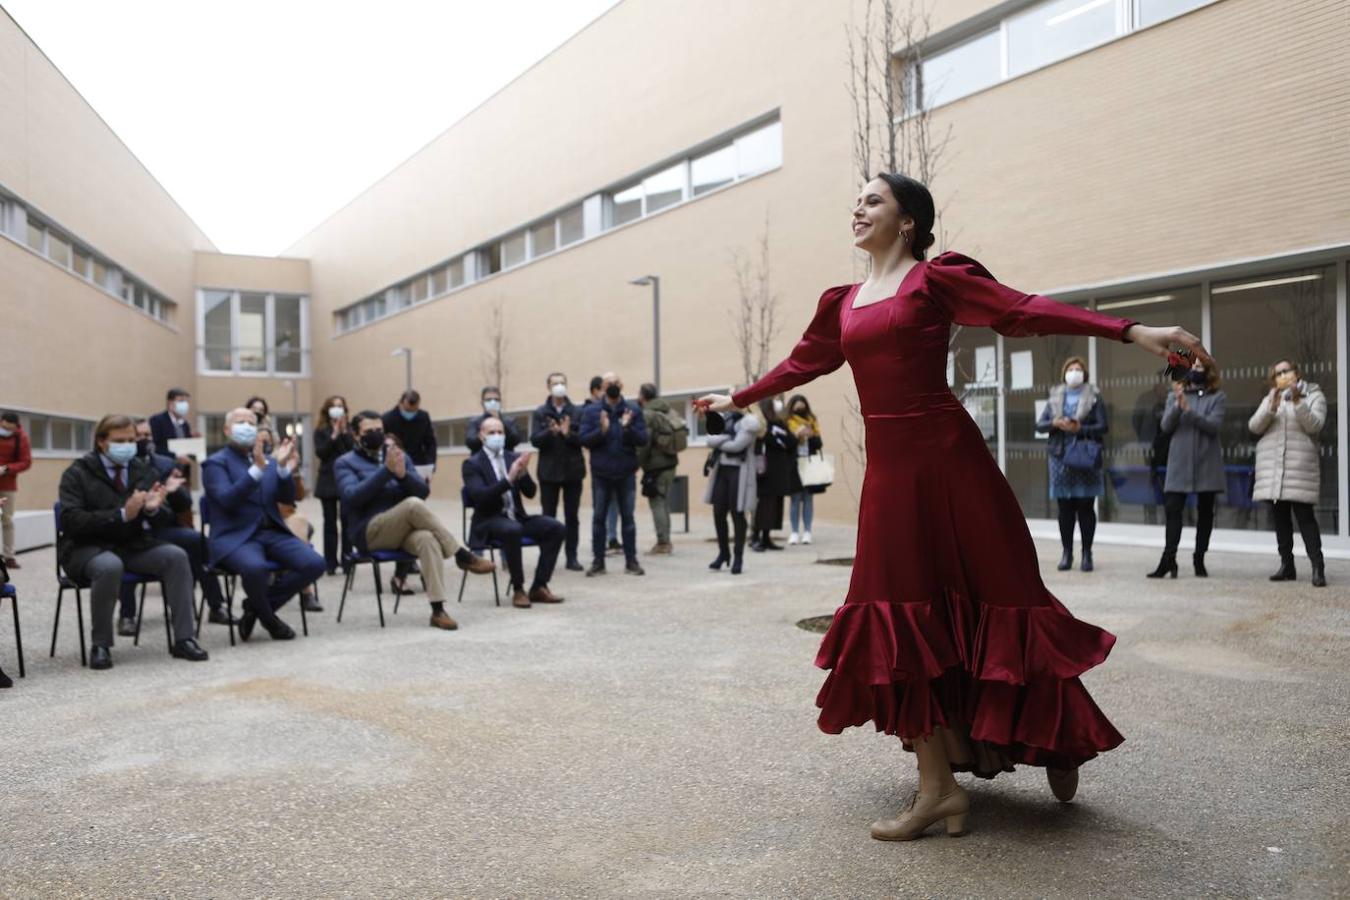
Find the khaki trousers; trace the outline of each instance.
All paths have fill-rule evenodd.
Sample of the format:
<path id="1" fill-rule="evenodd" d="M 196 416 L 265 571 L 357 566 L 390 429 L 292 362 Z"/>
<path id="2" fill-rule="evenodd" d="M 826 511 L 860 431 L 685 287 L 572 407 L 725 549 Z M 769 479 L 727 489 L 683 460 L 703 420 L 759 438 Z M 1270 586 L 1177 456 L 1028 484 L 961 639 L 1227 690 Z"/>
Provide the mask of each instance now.
<path id="1" fill-rule="evenodd" d="M 17 501 L 17 491 L 0 491 L 0 497 L 7 498 L 7 502 L 0 509 L 0 542 L 2 542 L 3 556 L 12 558 L 15 554 L 15 532 L 14 521 L 15 505 Z"/>
<path id="2" fill-rule="evenodd" d="M 388 510 L 373 517 L 366 525 L 366 545 L 371 550 L 402 550 L 417 557 L 430 602 L 446 601 L 448 597 L 445 585 L 444 560 L 452 558 L 461 544 L 421 499 L 410 496 Z"/>

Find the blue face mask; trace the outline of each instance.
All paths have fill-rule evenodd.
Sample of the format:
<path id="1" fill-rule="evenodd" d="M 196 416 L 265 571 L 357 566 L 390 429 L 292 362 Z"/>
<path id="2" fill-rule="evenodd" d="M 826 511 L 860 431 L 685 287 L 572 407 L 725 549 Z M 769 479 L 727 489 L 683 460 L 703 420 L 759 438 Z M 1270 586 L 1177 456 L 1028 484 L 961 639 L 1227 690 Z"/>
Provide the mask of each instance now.
<path id="1" fill-rule="evenodd" d="M 489 450 L 495 453 L 501 452 L 505 446 L 505 435 L 501 433 L 494 433 L 484 437 L 484 446 Z"/>
<path id="2" fill-rule="evenodd" d="M 137 454 L 137 444 L 133 441 L 130 442 L 109 442 L 106 453 L 111 460 L 118 465 L 127 465 Z"/>
<path id="3" fill-rule="evenodd" d="M 257 436 L 257 429 L 254 424 L 246 422 L 236 422 L 231 427 L 231 439 L 235 444 L 251 448 L 255 443 Z"/>
<path id="4" fill-rule="evenodd" d="M 483 402 L 484 410 L 493 414 L 501 411 L 501 402 L 497 399 L 488 399 Z"/>
<path id="5" fill-rule="evenodd" d="M 400 407 L 399 411 L 403 419 L 411 421 L 416 418 L 418 410 L 409 411 Z"/>
<path id="6" fill-rule="evenodd" d="M 174 411 L 178 417 L 183 418 L 187 416 L 190 408 L 189 402 L 184 400 L 179 400 L 174 402 Z"/>

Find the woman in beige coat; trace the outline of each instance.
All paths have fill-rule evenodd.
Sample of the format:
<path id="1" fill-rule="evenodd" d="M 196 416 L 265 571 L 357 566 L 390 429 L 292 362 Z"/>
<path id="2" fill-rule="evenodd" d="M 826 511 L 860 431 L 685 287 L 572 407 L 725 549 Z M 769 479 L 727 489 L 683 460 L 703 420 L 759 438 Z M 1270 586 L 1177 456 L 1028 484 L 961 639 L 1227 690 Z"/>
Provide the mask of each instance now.
<path id="1" fill-rule="evenodd" d="M 1280 563 L 1280 569 L 1270 577 L 1272 581 L 1297 580 L 1293 558 L 1293 518 L 1297 520 L 1312 570 L 1312 585 L 1320 587 L 1326 584 L 1320 534 L 1314 507 L 1320 495 L 1320 460 L 1318 436 L 1325 423 L 1327 408 L 1325 396 L 1317 384 L 1303 381 L 1295 363 L 1282 359 L 1271 366 L 1268 378 L 1271 390 L 1249 420 L 1249 430 L 1258 437 L 1253 500 L 1272 502 Z"/>

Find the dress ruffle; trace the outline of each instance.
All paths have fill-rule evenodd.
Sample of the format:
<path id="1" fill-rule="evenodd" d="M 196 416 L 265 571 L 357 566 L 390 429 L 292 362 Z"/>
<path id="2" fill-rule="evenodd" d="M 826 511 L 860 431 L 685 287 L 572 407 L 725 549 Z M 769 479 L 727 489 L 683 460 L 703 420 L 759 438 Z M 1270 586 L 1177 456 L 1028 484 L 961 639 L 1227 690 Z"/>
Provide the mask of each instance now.
<path id="1" fill-rule="evenodd" d="M 872 721 L 878 730 L 910 741 L 928 736 L 941 726 L 975 745 L 953 755 L 954 766 L 988 777 L 1010 768 L 1013 762 L 1041 766 L 1073 767 L 1120 744 L 1124 740 L 1095 704 L 1077 677 L 1106 660 L 1115 639 L 1110 633 L 1075 618 L 1049 596 L 1043 606 L 1013 607 L 976 604 L 960 592 L 945 589 L 932 599 L 907 602 L 848 602 L 839 608 L 817 656 L 816 665 L 831 671 L 817 696 L 822 731 L 834 733 Z"/>

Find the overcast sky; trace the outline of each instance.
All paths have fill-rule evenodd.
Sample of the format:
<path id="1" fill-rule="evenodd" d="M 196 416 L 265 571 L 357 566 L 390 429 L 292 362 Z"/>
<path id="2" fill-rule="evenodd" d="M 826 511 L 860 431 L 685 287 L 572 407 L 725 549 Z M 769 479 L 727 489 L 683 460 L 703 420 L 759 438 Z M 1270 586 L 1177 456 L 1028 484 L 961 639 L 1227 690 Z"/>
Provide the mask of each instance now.
<path id="1" fill-rule="evenodd" d="M 377 3 L 343 0 L 0 0 L 6 9 L 223 252 L 276 255 L 450 125 L 617 2 L 613 0 L 381 0 Z"/>

